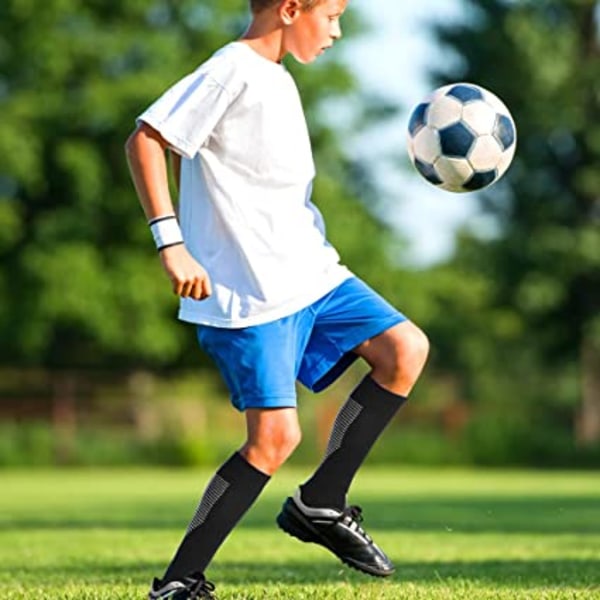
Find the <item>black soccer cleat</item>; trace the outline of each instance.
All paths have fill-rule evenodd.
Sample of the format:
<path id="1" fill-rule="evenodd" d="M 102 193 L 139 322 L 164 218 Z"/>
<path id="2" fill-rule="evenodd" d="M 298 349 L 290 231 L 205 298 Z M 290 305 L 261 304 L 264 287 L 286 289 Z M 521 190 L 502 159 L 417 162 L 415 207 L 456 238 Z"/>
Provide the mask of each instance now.
<path id="1" fill-rule="evenodd" d="M 180 580 L 176 580 L 164 583 L 160 580 L 155 578 L 151 589 L 148 595 L 148 600 L 199 600 L 203 599 L 216 600 L 217 597 L 213 594 L 215 587 L 211 582 L 207 581 L 202 573 L 195 573 Z"/>
<path id="2" fill-rule="evenodd" d="M 341 511 L 335 509 L 307 507 L 301 500 L 299 489 L 293 497 L 287 498 L 277 519 L 277 523 L 281 529 L 290 535 L 304 542 L 312 542 L 323 546 L 328 549 L 349 566 L 370 575 L 381 577 L 392 575 L 396 569 L 393 564 L 360 525 L 362 518 L 361 508 L 357 506 L 350 506 Z"/>

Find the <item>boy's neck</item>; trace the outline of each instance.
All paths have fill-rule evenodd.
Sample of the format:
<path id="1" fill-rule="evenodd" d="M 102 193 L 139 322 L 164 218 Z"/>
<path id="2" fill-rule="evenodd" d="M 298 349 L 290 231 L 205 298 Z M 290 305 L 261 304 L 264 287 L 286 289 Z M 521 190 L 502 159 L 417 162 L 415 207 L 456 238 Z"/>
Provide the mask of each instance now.
<path id="1" fill-rule="evenodd" d="M 283 44 L 282 25 L 277 16 L 267 11 L 263 11 L 254 17 L 246 32 L 241 36 L 240 41 L 246 44 L 263 57 L 279 64 L 286 54 L 283 48 Z"/>

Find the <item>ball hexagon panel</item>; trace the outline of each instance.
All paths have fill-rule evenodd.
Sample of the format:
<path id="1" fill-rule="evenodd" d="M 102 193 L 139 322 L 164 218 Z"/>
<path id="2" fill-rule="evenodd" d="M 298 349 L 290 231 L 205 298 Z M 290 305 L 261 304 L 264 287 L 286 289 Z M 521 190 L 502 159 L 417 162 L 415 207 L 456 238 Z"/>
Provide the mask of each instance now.
<path id="1" fill-rule="evenodd" d="M 449 126 L 460 121 L 462 116 L 463 106 L 461 102 L 452 97 L 445 96 L 436 100 L 430 104 L 427 113 L 427 124 L 431 127 L 439 129 Z"/>
<path id="2" fill-rule="evenodd" d="M 472 177 L 473 173 L 473 169 L 467 160 L 462 158 L 450 158 L 442 155 L 435 163 L 435 168 L 441 180 L 440 187 L 450 191 L 461 191 L 465 181 Z"/>
<path id="3" fill-rule="evenodd" d="M 486 102 L 480 101 L 475 101 L 464 106 L 462 116 L 462 121 L 466 124 L 479 135 L 483 134 L 492 133 L 497 125 L 498 114 L 492 106 Z"/>
<path id="4" fill-rule="evenodd" d="M 515 152 L 516 147 L 514 144 L 510 149 L 506 150 L 501 156 L 497 166 L 497 169 L 499 176 L 503 175 L 507 170 L 512 162 Z"/>
<path id="5" fill-rule="evenodd" d="M 435 160 L 441 153 L 440 139 L 437 131 L 427 126 L 420 130 L 413 139 L 412 149 L 416 158 L 427 163 L 433 164 Z"/>
<path id="6" fill-rule="evenodd" d="M 490 135 L 477 136 L 468 158 L 472 166 L 475 171 L 484 171 L 496 169 L 502 153 L 502 149 L 494 136 Z"/>

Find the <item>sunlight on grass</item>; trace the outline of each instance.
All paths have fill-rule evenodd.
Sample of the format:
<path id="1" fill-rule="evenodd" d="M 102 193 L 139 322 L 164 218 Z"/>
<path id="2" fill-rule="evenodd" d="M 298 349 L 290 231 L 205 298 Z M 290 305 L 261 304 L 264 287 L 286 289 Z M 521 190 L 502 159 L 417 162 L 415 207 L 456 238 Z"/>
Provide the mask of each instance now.
<path id="1" fill-rule="evenodd" d="M 279 532 L 273 522 L 282 500 L 307 473 L 287 468 L 275 477 L 260 499 L 219 552 L 207 576 L 217 583 L 220 600 L 296 599 L 335 600 L 406 599 L 582 599 L 600 598 L 600 481 L 596 474 L 369 469 L 360 476 L 352 500 L 364 506 L 367 527 L 396 563 L 397 575 L 381 582 L 347 569 L 321 547 L 303 544 Z M 204 471 L 127 470 L 119 471 L 3 472 L 0 476 L 4 493 L 0 498 L 0 577 L 4 599 L 128 600 L 145 598 L 150 577 L 161 574 L 181 536 L 211 473 Z"/>

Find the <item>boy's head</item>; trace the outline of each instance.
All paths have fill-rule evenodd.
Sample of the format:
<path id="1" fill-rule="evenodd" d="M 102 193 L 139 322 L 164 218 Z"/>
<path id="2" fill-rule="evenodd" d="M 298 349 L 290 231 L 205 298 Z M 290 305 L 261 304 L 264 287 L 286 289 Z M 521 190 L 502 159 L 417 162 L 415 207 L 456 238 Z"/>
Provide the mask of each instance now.
<path id="1" fill-rule="evenodd" d="M 279 4 L 281 3 L 281 0 L 250 0 L 250 7 L 253 13 L 257 13 L 263 10 Z M 306 11 L 311 9 L 322 0 L 298 0 L 302 10 Z"/>
<path id="2" fill-rule="evenodd" d="M 347 0 L 249 0 L 255 20 L 265 21 L 280 30 L 282 35 L 279 60 L 286 54 L 291 54 L 301 63 L 310 63 L 342 36 L 340 19 L 346 8 Z"/>

